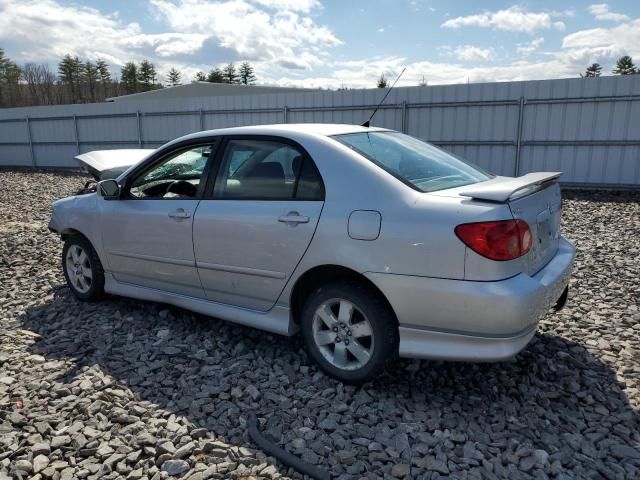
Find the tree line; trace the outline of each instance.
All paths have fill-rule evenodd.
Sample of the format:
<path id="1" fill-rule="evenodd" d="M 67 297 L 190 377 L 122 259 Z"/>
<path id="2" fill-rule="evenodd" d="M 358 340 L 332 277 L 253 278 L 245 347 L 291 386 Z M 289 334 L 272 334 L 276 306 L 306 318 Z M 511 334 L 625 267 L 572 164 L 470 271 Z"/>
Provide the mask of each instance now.
<path id="1" fill-rule="evenodd" d="M 221 69 L 216 67 L 207 73 L 201 71 L 196 73 L 194 81 L 217 83 L 235 84 L 254 85 L 256 81 L 256 79 L 253 66 L 245 61 L 240 66 L 238 70 L 233 63 L 230 63 Z"/>
<path id="2" fill-rule="evenodd" d="M 623 75 L 640 74 L 640 68 L 636 67 L 634 64 L 631 56 L 625 55 L 618 59 L 612 73 L 615 75 Z M 579 75 L 583 78 L 600 77 L 602 69 L 601 65 L 598 63 L 594 63 L 586 68 L 585 73 Z"/>
<path id="3" fill-rule="evenodd" d="M 119 77 L 111 72 L 105 60 L 99 59 L 93 62 L 89 60 L 82 60 L 78 56 L 66 55 L 58 62 L 56 71 L 52 70 L 49 65 L 30 62 L 20 65 L 6 56 L 4 50 L 0 47 L 0 108 L 29 106 L 100 102 L 114 96 L 143 92 L 183 84 L 184 74 L 175 68 L 171 68 L 162 80 L 153 63 L 145 59 L 138 63 L 128 62 L 121 68 Z M 199 72 L 191 81 L 254 85 L 256 81 L 254 67 L 245 61 L 238 69 L 232 62 L 221 69 L 216 67 L 207 74 Z"/>

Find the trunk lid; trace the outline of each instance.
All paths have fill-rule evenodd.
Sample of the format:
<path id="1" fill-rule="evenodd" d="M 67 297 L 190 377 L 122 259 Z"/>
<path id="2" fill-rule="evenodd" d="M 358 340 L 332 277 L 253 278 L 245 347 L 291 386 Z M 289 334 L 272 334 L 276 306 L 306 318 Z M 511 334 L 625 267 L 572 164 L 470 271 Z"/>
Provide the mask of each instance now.
<path id="1" fill-rule="evenodd" d="M 526 255 L 527 267 L 527 274 L 533 275 L 546 265 L 555 254 L 559 246 L 561 210 L 561 196 L 559 183 L 554 182 L 529 195 L 507 202 L 514 218 L 526 221 L 531 229 L 532 239 L 532 247 Z"/>
<path id="2" fill-rule="evenodd" d="M 560 187 L 558 182 L 561 172 L 536 172 L 517 177 L 509 177 L 497 176 L 487 181 L 434 193 L 444 196 L 456 196 L 469 197 L 474 201 L 507 204 L 514 218 L 526 221 L 530 228 L 532 236 L 532 247 L 526 255 L 517 260 L 524 260 L 523 271 L 530 275 L 534 274 L 544 267 L 555 254 L 558 248 L 560 235 L 561 199 Z"/>

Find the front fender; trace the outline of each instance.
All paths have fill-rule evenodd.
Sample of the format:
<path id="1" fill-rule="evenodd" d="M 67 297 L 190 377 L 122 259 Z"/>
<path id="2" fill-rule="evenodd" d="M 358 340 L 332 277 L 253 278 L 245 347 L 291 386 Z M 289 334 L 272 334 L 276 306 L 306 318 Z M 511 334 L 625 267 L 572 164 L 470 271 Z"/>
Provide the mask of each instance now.
<path id="1" fill-rule="evenodd" d="M 52 206 L 52 214 L 48 226 L 50 231 L 57 233 L 63 238 L 70 233 L 77 232 L 81 234 L 89 240 L 96 251 L 102 263 L 103 267 L 107 270 L 106 257 L 104 254 L 102 246 L 102 237 L 100 227 L 100 210 L 99 203 L 102 199 L 95 193 L 91 194 L 72 196 L 54 202 Z"/>

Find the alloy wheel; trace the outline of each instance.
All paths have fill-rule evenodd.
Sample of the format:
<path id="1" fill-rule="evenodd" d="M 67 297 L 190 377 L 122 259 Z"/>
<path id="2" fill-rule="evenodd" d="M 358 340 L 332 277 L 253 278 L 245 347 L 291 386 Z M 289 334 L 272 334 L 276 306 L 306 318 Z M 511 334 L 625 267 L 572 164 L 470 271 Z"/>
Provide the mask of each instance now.
<path id="1" fill-rule="evenodd" d="M 358 370 L 368 363 L 373 353 L 374 345 L 374 338 L 372 326 L 364 313 L 353 303 L 344 299 L 335 298 L 322 302 L 315 311 L 312 326 L 313 338 L 317 347 L 325 359 L 337 368 L 345 370 Z"/>
<path id="2" fill-rule="evenodd" d="M 67 250 L 66 261 L 66 268 L 69 281 L 72 287 L 82 294 L 87 293 L 91 287 L 93 275 L 88 255 L 80 245 L 73 245 Z"/>

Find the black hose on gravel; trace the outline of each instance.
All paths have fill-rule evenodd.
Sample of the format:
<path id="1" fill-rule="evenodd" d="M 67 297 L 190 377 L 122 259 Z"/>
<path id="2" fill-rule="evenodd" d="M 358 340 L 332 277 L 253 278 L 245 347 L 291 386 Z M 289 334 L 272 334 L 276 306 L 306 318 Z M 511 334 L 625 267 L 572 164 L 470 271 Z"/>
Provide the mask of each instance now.
<path id="1" fill-rule="evenodd" d="M 258 419 L 252 415 L 248 423 L 248 432 L 251 439 L 258 447 L 266 453 L 273 456 L 285 464 L 293 468 L 297 471 L 310 477 L 317 480 L 331 480 L 330 473 L 306 462 L 281 448 L 263 436 L 259 429 Z"/>

